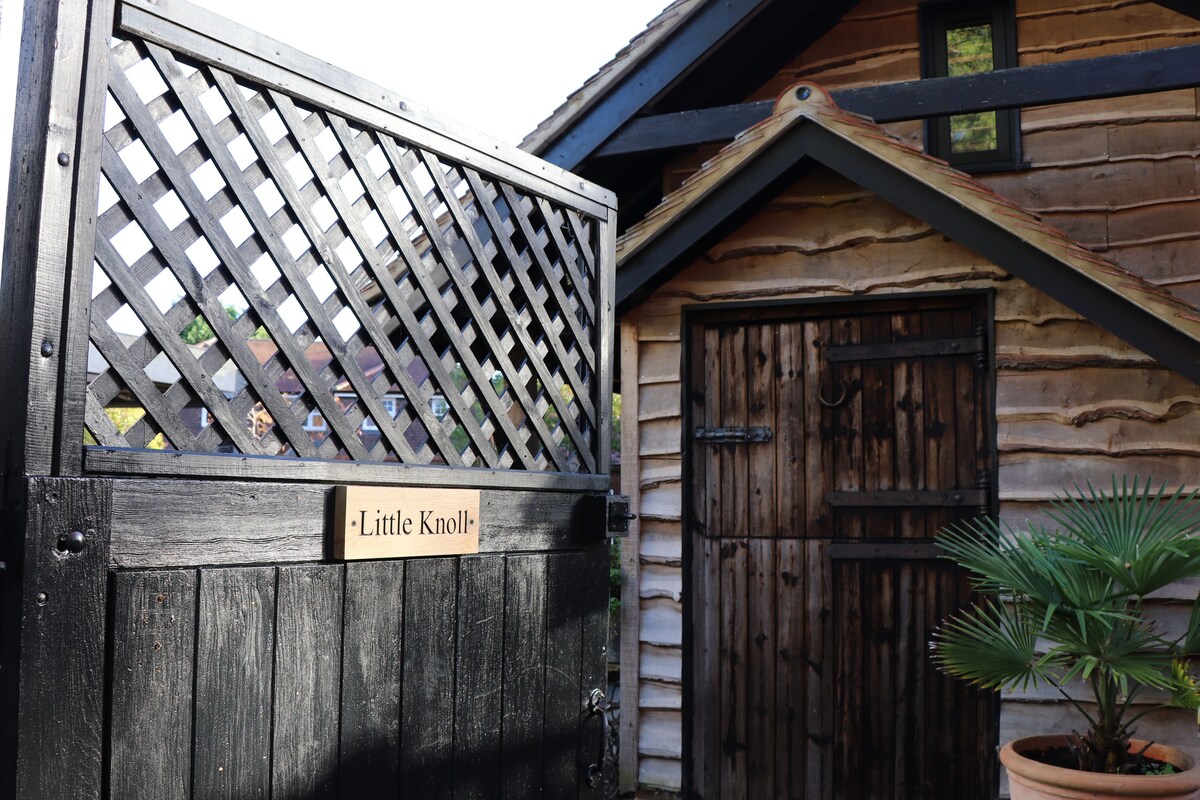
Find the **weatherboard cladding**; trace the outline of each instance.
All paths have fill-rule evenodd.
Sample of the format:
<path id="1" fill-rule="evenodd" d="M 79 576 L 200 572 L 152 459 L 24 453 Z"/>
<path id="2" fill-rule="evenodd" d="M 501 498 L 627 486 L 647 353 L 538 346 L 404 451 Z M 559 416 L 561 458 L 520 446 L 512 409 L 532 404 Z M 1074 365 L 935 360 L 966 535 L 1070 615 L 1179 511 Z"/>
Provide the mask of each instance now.
<path id="1" fill-rule="evenodd" d="M 902 141 L 867 118 L 840 110 L 824 87 L 804 81 L 786 89 L 777 101 L 774 114 L 736 137 L 617 241 L 619 303 L 636 295 L 640 286 L 620 279 L 652 244 L 788 133 L 806 124 L 831 133 L 873 162 L 888 164 L 1052 259 L 1053 265 L 1069 277 L 1081 276 L 1106 291 L 1104 308 L 1118 312 L 1143 311 L 1178 336 L 1157 347 L 1133 340 L 1151 355 L 1196 380 L 1200 379 L 1200 365 L 1194 361 L 1178 364 L 1177 353 L 1166 351 L 1167 346 L 1200 346 L 1200 309 L 1070 239 L 1066 234 L 964 173 Z M 1081 308 L 1079 295 L 1041 287 L 1070 307 L 1110 329 L 1120 318 L 1098 318 L 1094 308 Z M 684 265 L 663 264 L 660 268 L 670 271 Z M 1017 265 L 1000 263 L 1002 267 L 1018 273 Z M 921 209 L 907 208 L 910 212 L 921 216 Z M 796 152 L 796 161 L 810 153 Z"/>

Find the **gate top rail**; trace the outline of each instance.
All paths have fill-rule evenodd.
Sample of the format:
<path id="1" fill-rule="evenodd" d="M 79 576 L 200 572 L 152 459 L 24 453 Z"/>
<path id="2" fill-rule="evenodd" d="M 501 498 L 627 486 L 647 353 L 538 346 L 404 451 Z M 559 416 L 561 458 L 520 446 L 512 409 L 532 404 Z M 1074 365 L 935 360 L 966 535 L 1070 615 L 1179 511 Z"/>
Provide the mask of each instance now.
<path id="1" fill-rule="evenodd" d="M 606 488 L 609 462 L 615 203 L 612 193 L 516 149 L 446 123 L 400 96 L 180 0 L 119 0 L 107 43 L 93 34 L 80 107 L 79 153 L 92 153 L 93 171 L 79 170 L 73 201 L 74 263 L 94 268 L 66 268 L 64 364 L 58 402 L 60 462 L 88 473 L 178 475 L 586 489 Z"/>

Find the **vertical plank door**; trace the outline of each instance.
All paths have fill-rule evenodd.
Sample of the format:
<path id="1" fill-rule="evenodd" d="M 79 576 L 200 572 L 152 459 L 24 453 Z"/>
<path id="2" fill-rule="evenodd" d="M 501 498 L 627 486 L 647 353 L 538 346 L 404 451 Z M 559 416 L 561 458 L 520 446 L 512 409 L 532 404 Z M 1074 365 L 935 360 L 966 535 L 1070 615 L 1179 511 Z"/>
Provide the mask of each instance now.
<path id="1" fill-rule="evenodd" d="M 969 598 L 970 588 L 959 569 L 940 559 L 932 538 L 944 526 L 988 511 L 994 445 L 986 298 L 977 294 L 818 307 L 801 306 L 699 317 L 691 323 L 689 373 L 693 391 L 692 508 L 689 680 L 688 796 L 709 800 L 751 798 L 990 798 L 995 792 L 996 699 L 938 674 L 928 657 L 928 642 L 938 622 Z"/>

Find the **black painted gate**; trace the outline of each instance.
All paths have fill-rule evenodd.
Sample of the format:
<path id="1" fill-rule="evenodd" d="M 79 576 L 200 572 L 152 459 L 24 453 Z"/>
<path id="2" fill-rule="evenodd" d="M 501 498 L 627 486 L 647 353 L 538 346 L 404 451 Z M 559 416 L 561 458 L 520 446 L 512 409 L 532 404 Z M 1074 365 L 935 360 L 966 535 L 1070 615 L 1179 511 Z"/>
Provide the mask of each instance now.
<path id="1" fill-rule="evenodd" d="M 604 688 L 608 560 L 604 503 L 609 467 L 614 198 L 605 191 L 487 138 L 461 132 L 392 94 L 177 0 L 70 0 L 29 6 L 17 140 L 28 145 L 14 167 L 3 276 L 4 439 L 3 632 L 0 672 L 0 797 L 49 798 L 599 797 L 605 731 L 592 691 Z M 345 562 L 334 560 L 335 493 L 347 484 L 478 491 L 479 553 Z"/>

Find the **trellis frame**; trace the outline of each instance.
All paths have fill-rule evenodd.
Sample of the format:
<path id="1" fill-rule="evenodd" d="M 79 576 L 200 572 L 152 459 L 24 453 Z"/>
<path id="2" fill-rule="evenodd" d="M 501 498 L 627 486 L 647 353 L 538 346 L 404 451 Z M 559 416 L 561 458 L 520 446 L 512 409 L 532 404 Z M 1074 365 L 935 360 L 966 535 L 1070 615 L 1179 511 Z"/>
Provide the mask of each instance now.
<path id="1" fill-rule="evenodd" d="M 50 475 L 125 474 L 435 485 L 450 479 L 445 466 L 307 457 L 284 459 L 244 452 L 236 456 L 186 452 L 180 447 L 169 453 L 109 446 L 80 447 L 89 411 L 83 389 L 88 360 L 88 313 L 93 289 L 91 269 L 71 267 L 113 257 L 102 235 L 96 248 L 96 195 L 90 191 L 114 156 L 101 131 L 107 91 L 122 78 L 110 72 L 106 40 L 86 18 L 103 19 L 114 13 L 113 0 L 64 4 L 48 30 L 77 25 L 77 37 L 93 36 L 87 47 L 60 49 L 43 96 L 54 108 L 30 104 L 18 124 L 16 142 L 26 141 L 39 120 L 70 117 L 72 123 L 41 137 L 43 178 L 14 169 L 14 191 L 41 191 L 42 219 L 22 219 L 19 212 L 36 204 L 17 199 L 10 219 L 4 292 L 11 335 L 5 337 L 8 374 L 27 375 L 28 399 L 10 397 L 6 423 L 16 429 L 52 427 L 53 437 L 27 435 L 26 473 Z M 224 25 L 220 17 L 178 0 L 120 0 L 115 7 L 115 33 L 141 41 L 157 64 L 172 57 L 217 67 L 229 82 L 251 81 L 284 106 L 295 100 L 325 116 L 340 136 L 348 136 L 347 123 L 383 142 L 398 142 L 430 165 L 445 162 L 472 191 L 482 191 L 481 184 L 511 204 L 517 191 L 529 210 L 498 221 L 528 234 L 532 214 L 563 220 L 564 235 L 580 234 L 579 219 L 594 218 L 594 295 L 586 297 L 594 338 L 584 346 L 596 373 L 582 383 L 564 374 L 560 378 L 591 412 L 585 433 L 574 432 L 571 443 L 590 442 L 579 469 L 567 469 L 552 452 L 553 443 L 530 439 L 543 450 L 541 469 L 530 469 L 529 453 L 504 455 L 510 463 L 456 471 L 452 480 L 459 485 L 588 491 L 608 487 L 612 337 L 614 195 L 542 161 L 442 120 L 393 93 L 241 27 Z M 571 314 L 536 319 L 548 332 L 530 348 L 542 347 L 565 363 L 576 351 L 545 343 L 555 323 L 570 336 L 581 331 Z M 492 412 L 489 433 L 473 432 L 472 444 L 512 432 L 512 423 Z M 450 208 L 462 240 L 473 239 L 462 208 Z M 562 233 L 546 223 L 543 247 L 563 248 Z M 559 398 L 547 391 L 541 400 L 526 397 L 526 412 L 539 405 L 559 407 Z M 486 242 L 499 258 L 512 243 L 502 235 Z M 441 263 L 453 257 L 446 241 L 429 244 Z M 473 213 L 497 223 L 496 205 L 487 201 Z M 358 396 L 368 409 L 350 411 L 352 427 L 369 414 L 368 392 Z M 524 255 L 533 271 L 548 263 L 530 247 Z M 479 427 L 460 412 L 470 402 L 450 402 L 465 428 Z M 470 256 L 484 264 L 483 245 L 474 237 Z M 525 413 L 529 427 L 544 428 L 538 413 Z M 475 393 L 488 411 L 499 411 L 495 401 Z M 561 283 L 546 281 L 541 291 L 556 290 L 562 302 Z M 526 318 L 542 312 L 536 303 L 527 303 Z M 69 85 L 87 64 L 83 86 Z M 410 216 L 431 215 L 418 201 Z M 583 302 L 573 294 L 568 299 L 578 311 Z M 553 364 L 533 377 L 551 377 Z M 70 231 L 68 249 L 63 249 L 63 230 Z M 18 263 L 36 264 L 36 270 L 22 270 Z M 69 153 L 65 169 L 58 153 Z M 403 448 L 401 431 L 392 440 Z M 534 367 L 517 365 L 527 376 Z M 488 298 L 501 306 L 508 298 Z"/>

